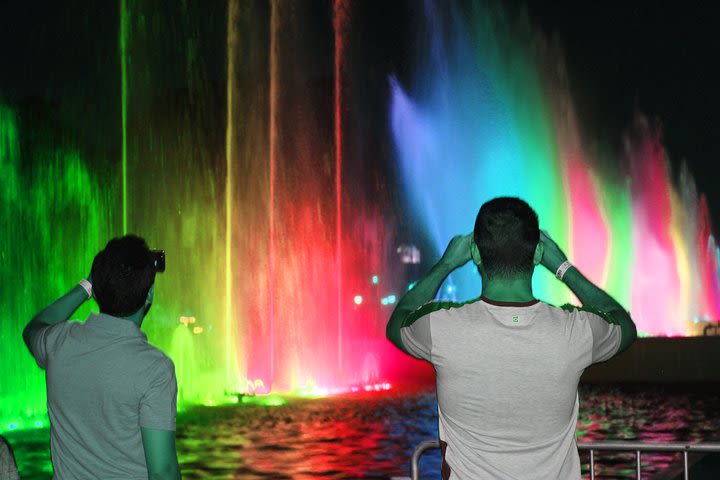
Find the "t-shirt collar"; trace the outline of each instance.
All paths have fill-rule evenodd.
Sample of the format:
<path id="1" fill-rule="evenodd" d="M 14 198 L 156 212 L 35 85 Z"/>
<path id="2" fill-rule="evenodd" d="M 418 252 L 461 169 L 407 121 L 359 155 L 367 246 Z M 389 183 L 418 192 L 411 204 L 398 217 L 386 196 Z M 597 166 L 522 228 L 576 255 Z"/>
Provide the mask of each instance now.
<path id="1" fill-rule="evenodd" d="M 134 322 L 121 318 L 102 313 L 96 313 L 92 312 L 88 317 L 85 323 L 90 326 L 118 334 L 130 336 L 146 336 Z"/>
<path id="2" fill-rule="evenodd" d="M 494 306 L 509 307 L 527 307 L 532 306 L 540 302 L 537 298 L 530 301 L 524 302 L 508 302 L 492 300 L 484 296 L 480 296 L 480 300 L 484 302 Z"/>

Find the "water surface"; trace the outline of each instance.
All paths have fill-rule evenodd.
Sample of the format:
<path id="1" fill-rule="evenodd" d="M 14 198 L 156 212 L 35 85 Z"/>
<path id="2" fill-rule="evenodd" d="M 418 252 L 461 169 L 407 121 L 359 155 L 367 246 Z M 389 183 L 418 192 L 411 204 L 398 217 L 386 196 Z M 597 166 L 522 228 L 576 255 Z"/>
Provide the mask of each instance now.
<path id="1" fill-rule="evenodd" d="M 183 478 L 253 479 L 282 479 L 353 478 L 382 479 L 409 474 L 408 460 L 415 445 L 437 436 L 437 407 L 434 393 L 430 391 L 389 391 L 391 392 L 352 394 L 315 399 L 293 398 L 281 406 L 241 405 L 214 407 L 198 407 L 181 414 L 178 419 L 178 448 Z M 717 438 L 717 428 L 720 423 L 720 397 L 716 388 L 695 387 L 623 386 L 583 386 L 580 390 L 580 417 L 578 423 L 578 441 L 621 439 L 654 442 L 677 441 L 710 441 Z M 27 479 L 51 478 L 47 429 L 9 433 L 23 477 Z M 634 455 L 600 454 L 595 478 L 634 478 Z M 643 455 L 643 478 L 666 468 L 673 460 L 673 455 Z M 424 456 L 421 462 L 423 478 L 438 479 L 440 458 L 436 450 Z M 587 465 L 582 469 L 587 476 Z"/>

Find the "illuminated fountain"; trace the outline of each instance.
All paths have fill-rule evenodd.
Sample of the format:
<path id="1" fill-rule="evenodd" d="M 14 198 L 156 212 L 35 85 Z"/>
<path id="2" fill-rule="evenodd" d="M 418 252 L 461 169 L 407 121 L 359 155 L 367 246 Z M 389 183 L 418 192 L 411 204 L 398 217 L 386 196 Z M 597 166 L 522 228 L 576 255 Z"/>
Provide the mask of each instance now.
<path id="1" fill-rule="evenodd" d="M 388 374 L 398 367 L 395 349 L 384 340 L 384 326 L 389 309 L 379 303 L 371 277 L 380 273 L 386 289 L 392 285 L 392 274 L 384 271 L 391 256 L 392 215 L 382 214 L 383 194 L 357 187 L 363 178 L 344 179 L 345 158 L 342 121 L 343 32 L 349 28 L 344 2 L 335 5 L 335 57 L 324 58 L 303 25 L 309 13 L 277 1 L 267 4 L 229 0 L 225 18 L 209 14 L 200 21 L 191 7 L 171 10 L 154 2 L 120 0 L 118 43 L 118 131 L 91 133 L 106 136 L 105 143 L 117 143 L 116 163 L 85 157 L 68 138 L 68 146 L 20 153 L 22 140 L 31 145 L 38 132 L 21 132 L 16 111 L 0 104 L 0 211 L 4 220 L 0 237 L 2 259 L 0 304 L 7 315 L 2 332 L 1 358 L 18 358 L 0 365 L 0 430 L 45 424 L 44 377 L 22 345 L 21 330 L 34 313 L 87 275 L 94 254 L 111 238 L 129 231 L 145 237 L 151 247 L 165 249 L 169 267 L 156 281 L 155 303 L 143 327 L 151 342 L 170 354 L 175 362 L 182 404 L 215 404 L 238 399 L 238 394 L 296 391 L 316 395 L 361 388 L 369 380 L 373 390 L 386 390 Z M 317 75 L 312 65 L 328 61 L 330 75 Z M 217 66 L 217 57 L 197 53 L 222 51 L 226 61 Z M 82 320 L 93 307 L 89 301 L 74 317 Z M 367 299 L 360 305 L 353 300 L 357 295 Z M 326 115 L 313 114 L 328 106 Z M 276 396 L 268 404 L 281 404 Z"/>
<path id="2" fill-rule="evenodd" d="M 337 0 L 325 20 L 334 44 L 327 49 L 308 28 L 314 3 L 228 1 L 226 16 L 192 2 L 176 7 L 148 1 L 119 0 L 117 63 L 101 60 L 118 82 L 97 87 L 89 76 L 87 99 L 117 105 L 115 129 L 83 132 L 92 142 L 79 135 L 21 128 L 23 110 L 0 105 L 0 260 L 0 307 L 5 314 L 0 336 L 0 368 L 0 430 L 46 423 L 44 377 L 22 345 L 21 330 L 32 315 L 87 274 L 94 254 L 112 237 L 129 231 L 144 236 L 152 248 L 165 248 L 169 267 L 157 280 L 156 301 L 143 330 L 175 360 L 182 402 L 213 404 L 235 399 L 248 404 L 256 393 L 298 391 L 313 395 L 349 390 L 386 390 L 388 377 L 408 376 L 408 363 L 384 338 L 384 323 L 399 294 L 400 275 L 393 271 L 395 223 L 387 193 L 378 188 L 365 158 L 351 147 L 346 128 L 362 139 L 353 110 L 351 82 L 365 81 L 349 66 L 347 37 L 353 28 L 350 2 Z M 463 22 L 428 3 L 429 57 L 409 88 L 392 79 L 391 120 L 405 194 L 437 252 L 423 252 L 425 260 L 439 254 L 453 234 L 470 231 L 479 204 L 495 195 L 514 194 L 528 199 L 539 211 L 543 225 L 568 249 L 571 259 L 633 311 L 643 332 L 656 335 L 695 334 L 692 320 L 719 317 L 718 256 L 706 204 L 686 171 L 672 181 L 658 133 L 639 116 L 622 152 L 614 155 L 587 150 L 557 55 L 526 28 L 511 27 L 500 13 L 477 8 Z M 463 298 L 479 289 L 477 274 L 469 267 L 454 275 L 442 295 Z M 538 296 L 559 301 L 571 300 L 563 287 L 538 274 Z M 74 317 L 84 319 L 92 306 L 89 301 Z M 79 100 L 57 98 L 61 109 Z M 110 145 L 99 153 L 85 143 Z M 272 395 L 265 404 L 277 405 L 283 400 Z"/>
<path id="3" fill-rule="evenodd" d="M 386 344 L 381 342 L 386 312 L 371 305 L 359 312 L 353 298 L 385 263 L 390 220 L 380 215 L 379 198 L 369 201 L 371 193 L 353 190 L 351 182 L 343 181 L 342 121 L 341 117 L 342 31 L 346 28 L 343 3 L 337 3 L 334 25 L 337 34 L 332 76 L 320 76 L 313 66 L 324 59 L 306 26 L 309 7 L 287 5 L 280 0 L 264 5 L 229 0 L 226 27 L 226 70 L 223 104 L 216 103 L 209 80 L 197 74 L 209 68 L 188 51 L 178 55 L 193 61 L 178 83 L 189 88 L 179 92 L 180 99 L 148 97 L 166 65 L 159 59 L 166 32 L 142 28 L 159 20 L 164 13 L 149 2 L 139 11 L 126 11 L 126 52 L 133 60 L 127 74 L 127 87 L 128 228 L 147 235 L 150 243 L 167 249 L 168 273 L 158 281 L 157 299 L 162 303 L 162 315 L 147 324 L 150 338 L 175 355 L 182 355 L 165 342 L 167 325 L 183 316 L 194 317 L 205 330 L 193 338 L 198 363 L 195 392 L 206 397 L 205 402 L 220 402 L 227 393 L 262 390 L 291 391 L 310 384 L 332 391 L 357 382 L 367 352 L 382 357 Z M 334 105 L 327 118 L 314 114 L 322 105 Z M 157 112 L 147 106 L 162 104 Z"/>
<path id="4" fill-rule="evenodd" d="M 466 11 L 426 1 L 426 55 L 413 84 L 405 87 L 391 77 L 392 97 L 390 111 L 394 137 L 407 197 L 439 255 L 453 235 L 471 231 L 477 210 L 483 202 L 501 194 L 524 197 L 538 212 L 541 224 L 567 251 L 569 256 L 590 279 L 603 286 L 631 311 L 641 333 L 657 336 L 701 335 L 703 321 L 720 319 L 720 286 L 717 248 L 712 234 L 706 200 L 698 195 L 688 171 L 671 172 L 657 128 L 638 114 L 625 138 L 625 151 L 608 154 L 589 151 L 570 97 L 561 55 L 522 20 L 513 23 L 503 11 L 479 7 L 476 2 Z M 469 266 L 452 275 L 442 292 L 444 297 L 465 299 L 480 292 L 480 277 Z M 536 296 L 558 303 L 572 300 L 567 289 L 545 272 L 535 275 Z"/>

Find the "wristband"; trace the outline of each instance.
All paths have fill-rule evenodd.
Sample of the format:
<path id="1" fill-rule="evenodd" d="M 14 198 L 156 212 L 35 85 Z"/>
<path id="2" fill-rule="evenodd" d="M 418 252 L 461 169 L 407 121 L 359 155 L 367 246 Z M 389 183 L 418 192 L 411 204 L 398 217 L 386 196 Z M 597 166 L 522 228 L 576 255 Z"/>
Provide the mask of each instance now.
<path id="1" fill-rule="evenodd" d="M 573 266 L 570 262 L 566 260 L 559 266 L 556 272 L 556 276 L 559 280 L 563 280 L 563 278 L 566 272 Z"/>
<path id="2" fill-rule="evenodd" d="M 85 290 L 88 295 L 88 299 L 89 298 L 93 296 L 92 284 L 86 279 L 82 279 L 79 283 L 79 287 L 80 286 Z"/>

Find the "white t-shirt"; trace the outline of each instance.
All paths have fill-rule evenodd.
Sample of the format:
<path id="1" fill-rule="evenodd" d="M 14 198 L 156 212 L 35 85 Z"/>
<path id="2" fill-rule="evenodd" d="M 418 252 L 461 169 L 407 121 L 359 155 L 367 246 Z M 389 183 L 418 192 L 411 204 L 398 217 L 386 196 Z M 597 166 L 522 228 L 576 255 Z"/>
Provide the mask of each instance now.
<path id="1" fill-rule="evenodd" d="M 537 301 L 522 303 L 496 302 L 482 298 L 463 304 L 440 302 L 429 303 L 408 316 L 401 330 L 403 345 L 411 355 L 429 361 L 436 371 L 440 439 L 443 453 L 443 477 L 454 480 L 501 479 L 580 479 L 580 466 L 575 437 L 578 409 L 577 385 L 583 370 L 593 363 L 608 360 L 618 351 L 621 335 L 620 326 L 608 323 L 601 315 L 574 308 L 570 311 Z"/>

